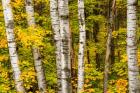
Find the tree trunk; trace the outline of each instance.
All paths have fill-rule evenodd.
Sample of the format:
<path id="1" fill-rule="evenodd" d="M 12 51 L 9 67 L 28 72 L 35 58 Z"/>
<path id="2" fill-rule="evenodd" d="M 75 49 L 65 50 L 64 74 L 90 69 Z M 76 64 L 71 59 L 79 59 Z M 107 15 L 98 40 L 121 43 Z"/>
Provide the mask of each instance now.
<path id="1" fill-rule="evenodd" d="M 93 28 L 93 38 L 95 42 L 95 44 L 98 43 L 98 38 L 97 37 L 100 27 L 99 28 L 99 23 L 97 22 L 93 23 L 96 25 L 94 27 L 96 28 Z M 100 56 L 98 52 L 96 50 L 95 52 L 95 59 L 96 65 L 96 69 L 100 70 L 100 63 L 99 56 Z M 99 8 L 100 8 L 100 7 L 99 6 Z M 99 13 L 98 14 L 99 16 Z M 94 32 L 94 30 L 95 30 L 95 31 Z"/>
<path id="2" fill-rule="evenodd" d="M 77 72 L 76 67 L 75 55 L 74 42 L 74 38 L 72 38 L 73 34 L 72 30 L 71 32 L 71 27 L 70 29 L 70 35 L 71 41 L 70 42 L 71 46 L 70 44 L 71 48 L 71 79 L 72 83 L 71 81 L 72 85 L 72 93 L 76 93 L 77 89 L 75 85 L 73 85 L 77 83 L 77 82 L 76 78 L 77 80 L 77 74 L 76 70 Z"/>
<path id="3" fill-rule="evenodd" d="M 23 81 L 22 81 L 20 76 L 21 74 L 21 72 L 19 68 L 19 60 L 16 48 L 16 45 L 14 33 L 14 23 L 12 11 L 10 3 L 12 2 L 9 0 L 2 0 L 2 3 L 4 15 L 5 22 L 6 32 L 8 44 L 10 58 L 13 72 L 14 72 L 14 76 L 16 91 L 20 93 L 25 93 L 25 90 L 23 85 Z"/>
<path id="4" fill-rule="evenodd" d="M 70 54 L 70 48 L 71 50 L 70 45 L 71 45 L 70 42 L 70 36 L 69 21 L 69 13 L 68 4 L 68 0 L 58 0 L 58 6 L 59 14 L 60 24 L 60 28 L 61 44 L 61 80 L 62 92 L 60 93 L 71 93 L 71 87 L 72 89 L 71 84 L 71 65 L 70 61 L 71 63 L 70 57 L 71 59 Z"/>
<path id="5" fill-rule="evenodd" d="M 35 66 L 35 69 L 37 73 L 37 78 L 39 90 L 41 93 L 46 93 L 46 82 L 45 75 L 42 62 L 41 57 L 41 55 L 38 48 L 33 45 L 32 47 L 33 53 L 34 62 Z M 26 9 L 27 17 L 28 25 L 31 26 L 35 27 L 35 20 L 34 16 L 33 1 L 31 0 L 27 0 L 25 1 Z"/>
<path id="6" fill-rule="evenodd" d="M 128 70 L 129 86 L 129 93 L 140 93 L 140 82 L 138 78 L 139 78 L 139 72 L 137 58 L 137 44 L 136 40 L 137 42 L 136 37 L 136 8 L 137 0 L 127 0 L 127 48 L 128 64 Z"/>
<path id="7" fill-rule="evenodd" d="M 112 12 L 112 31 L 116 31 L 116 21 L 115 23 L 116 19 L 116 0 L 113 0 L 111 10 L 112 8 L 111 14 Z M 112 36 L 111 45 L 111 63 L 109 64 L 113 65 L 115 61 L 115 49 L 116 45 L 115 40 Z"/>
<path id="8" fill-rule="evenodd" d="M 111 59 L 110 55 L 111 57 L 111 46 L 112 38 L 113 24 L 112 25 L 113 21 L 113 9 L 111 9 L 111 5 L 113 8 L 114 2 L 115 0 L 112 2 L 112 0 L 109 0 L 108 15 L 108 19 L 109 17 L 108 22 L 109 20 L 108 25 L 108 36 L 106 46 L 106 52 L 105 61 L 104 76 L 104 86 L 103 84 L 104 90 L 103 89 L 104 93 L 107 93 L 108 84 L 108 80 L 109 68 Z"/>
<path id="9" fill-rule="evenodd" d="M 51 18 L 52 28 L 54 32 L 52 33 L 54 33 L 54 37 L 56 48 L 56 58 L 57 72 L 57 83 L 58 87 L 57 85 L 58 89 L 58 93 L 61 93 L 61 58 L 60 53 L 61 55 L 60 51 L 61 53 L 60 48 L 61 48 L 60 45 L 60 25 L 58 11 L 58 0 L 50 0 L 50 12 Z"/>
<path id="10" fill-rule="evenodd" d="M 88 64 L 90 64 L 91 63 L 90 58 L 90 52 L 89 48 L 87 48 L 86 54 L 86 58 L 88 59 L 86 59 Z M 87 30 L 86 31 L 86 39 L 87 41 L 91 39 L 89 38 L 91 33 Z M 89 42 L 86 42 L 86 47 L 90 47 L 89 46 Z M 86 16 L 85 17 L 86 19 Z"/>
<path id="11" fill-rule="evenodd" d="M 85 45 L 86 41 L 86 35 L 85 26 L 85 22 L 84 7 L 84 0 L 78 0 L 78 11 L 79 25 L 80 34 L 79 43 L 79 47 L 78 62 L 78 85 L 77 92 L 80 93 L 82 92 L 84 84 L 84 50 L 86 43 Z"/>

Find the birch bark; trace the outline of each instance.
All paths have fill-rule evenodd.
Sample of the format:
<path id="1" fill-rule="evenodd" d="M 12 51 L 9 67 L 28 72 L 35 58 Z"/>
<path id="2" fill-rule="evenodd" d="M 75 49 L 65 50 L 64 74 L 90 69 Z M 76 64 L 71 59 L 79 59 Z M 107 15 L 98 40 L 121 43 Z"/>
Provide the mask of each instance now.
<path id="1" fill-rule="evenodd" d="M 82 92 L 84 83 L 84 51 L 86 40 L 86 35 L 85 26 L 85 22 L 84 7 L 84 0 L 78 0 L 78 11 L 79 25 L 80 34 L 79 43 L 79 47 L 78 62 L 78 85 L 77 92 L 80 93 Z"/>
<path id="2" fill-rule="evenodd" d="M 46 82 L 45 75 L 42 62 L 41 57 L 41 55 L 39 49 L 35 46 L 34 45 L 32 46 L 33 54 L 35 69 L 37 74 L 37 78 L 39 90 L 41 93 L 46 93 Z M 35 27 L 35 21 L 34 14 L 33 1 L 31 0 L 25 0 L 26 9 L 27 17 L 28 25 L 31 26 Z"/>
<path id="3" fill-rule="evenodd" d="M 54 37 L 56 48 L 56 58 L 57 72 L 57 81 L 58 89 L 58 93 L 61 93 L 61 58 L 60 53 L 61 55 L 60 51 L 61 53 L 60 48 L 61 50 L 60 43 L 60 25 L 58 11 L 58 0 L 50 0 L 50 10 L 51 20 L 53 32 L 54 33 Z"/>
<path id="4" fill-rule="evenodd" d="M 139 75 L 138 63 L 137 58 L 137 49 L 136 34 L 136 18 L 137 20 L 136 15 L 136 8 L 137 0 L 127 0 L 127 48 L 128 64 L 128 70 L 129 86 L 129 93 L 140 93 L 140 81 L 138 77 Z"/>
<path id="5" fill-rule="evenodd" d="M 62 93 L 71 93 L 71 65 L 70 61 L 71 63 L 70 58 L 71 58 L 70 55 L 70 36 L 69 21 L 69 13 L 68 4 L 68 0 L 58 0 L 58 8 L 59 12 L 60 26 L 60 30 L 61 42 L 60 46 L 61 44 L 61 79 Z"/>
<path id="6" fill-rule="evenodd" d="M 20 93 L 25 93 L 25 88 L 24 90 L 23 82 L 20 77 L 21 73 L 21 72 L 19 68 L 19 60 L 16 48 L 16 45 L 14 33 L 14 23 L 12 9 L 10 3 L 12 1 L 8 0 L 2 0 L 2 3 L 4 16 L 6 31 L 7 38 L 9 51 L 10 59 L 12 67 L 14 73 L 14 77 L 15 83 L 16 91 Z"/>

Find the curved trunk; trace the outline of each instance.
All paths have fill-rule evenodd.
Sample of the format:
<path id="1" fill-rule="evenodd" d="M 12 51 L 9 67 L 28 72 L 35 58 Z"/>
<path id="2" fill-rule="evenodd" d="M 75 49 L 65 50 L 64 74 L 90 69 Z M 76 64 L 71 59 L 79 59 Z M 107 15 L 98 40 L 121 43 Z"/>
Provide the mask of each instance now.
<path id="1" fill-rule="evenodd" d="M 127 48 L 128 64 L 128 70 L 129 86 L 129 93 L 140 93 L 140 81 L 138 77 L 139 77 L 139 72 L 137 58 L 137 49 L 136 34 L 136 8 L 137 0 L 127 0 Z"/>
<path id="2" fill-rule="evenodd" d="M 50 0 L 50 11 L 51 19 L 52 27 L 54 35 L 54 37 L 56 48 L 56 58 L 57 72 L 57 86 L 58 84 L 57 88 L 58 86 L 58 91 L 56 92 L 61 93 L 61 58 L 60 53 L 61 55 L 60 51 L 61 53 L 60 48 L 60 25 L 59 21 L 58 8 L 58 0 Z"/>
<path id="3" fill-rule="evenodd" d="M 16 91 L 20 93 L 25 93 L 25 88 L 24 90 L 23 82 L 20 77 L 21 73 L 20 69 L 19 68 L 19 60 L 16 48 L 16 45 L 14 33 L 14 23 L 12 11 L 10 3 L 10 0 L 2 0 L 2 4 L 4 12 L 4 17 L 5 21 L 6 31 L 7 38 L 9 51 L 10 58 L 13 72 L 14 72 L 14 76 Z"/>
<path id="4" fill-rule="evenodd" d="M 79 41 L 79 47 L 78 62 L 78 85 L 77 92 L 80 93 L 82 92 L 84 84 L 84 51 L 86 39 L 85 23 L 84 6 L 84 0 L 78 0 L 78 11 L 79 25 L 80 34 Z"/>
<path id="5" fill-rule="evenodd" d="M 107 93 L 108 83 L 108 77 L 110 64 L 111 58 L 111 48 L 112 38 L 113 24 L 113 14 L 116 1 L 116 0 L 111 1 L 113 0 L 109 0 L 108 15 L 108 22 L 109 20 L 108 25 L 108 36 L 106 46 L 106 52 L 105 61 L 104 76 L 104 81 L 103 88 L 104 86 L 103 92 L 106 93 Z"/>
<path id="6" fill-rule="evenodd" d="M 34 46 L 32 46 L 33 54 L 35 69 L 37 74 L 37 78 L 39 90 L 41 93 L 46 93 L 46 82 L 45 75 L 43 67 L 43 62 L 42 64 L 41 56 L 40 52 L 38 48 Z M 34 16 L 33 1 L 31 0 L 25 0 L 26 9 L 27 17 L 28 25 L 31 26 L 35 27 L 35 20 Z"/>

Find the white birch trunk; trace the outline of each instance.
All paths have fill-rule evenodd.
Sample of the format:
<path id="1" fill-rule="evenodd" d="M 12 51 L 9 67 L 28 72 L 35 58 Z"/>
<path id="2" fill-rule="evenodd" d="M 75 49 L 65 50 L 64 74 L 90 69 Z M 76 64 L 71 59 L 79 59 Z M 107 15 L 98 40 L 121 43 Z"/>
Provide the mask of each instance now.
<path id="1" fill-rule="evenodd" d="M 128 64 L 128 70 L 129 86 L 129 93 L 140 93 L 140 81 L 138 77 L 139 77 L 139 72 L 137 58 L 137 44 L 136 40 L 137 42 L 136 37 L 136 18 L 137 20 L 136 15 L 136 10 L 137 0 L 127 0 L 127 48 Z"/>
<path id="2" fill-rule="evenodd" d="M 70 37 L 69 22 L 69 13 L 68 4 L 68 0 L 58 0 L 58 6 L 59 14 L 60 24 L 60 28 L 61 44 L 61 80 L 62 92 L 60 93 L 71 93 L 71 66 L 70 61 L 71 63 L 70 58 Z"/>
<path id="3" fill-rule="evenodd" d="M 54 35 L 55 44 L 56 46 L 56 58 L 57 72 L 57 86 L 58 84 L 57 88 L 58 86 L 58 91 L 56 92 L 61 93 L 61 58 L 60 53 L 61 55 L 60 51 L 61 53 L 60 48 L 61 48 L 60 45 L 60 25 L 58 11 L 58 0 L 50 0 L 50 11 L 51 19 L 52 27 Z"/>
<path id="4" fill-rule="evenodd" d="M 32 50 L 33 48 L 33 54 L 35 69 L 37 74 L 37 78 L 39 90 L 41 93 L 46 93 L 46 82 L 45 75 L 42 62 L 41 57 L 41 55 L 39 49 L 33 45 Z M 34 14 L 33 1 L 31 0 L 25 0 L 26 10 L 27 15 L 28 25 L 31 26 L 35 27 L 35 21 Z"/>
<path id="5" fill-rule="evenodd" d="M 10 3 L 12 2 L 9 0 L 2 0 L 2 4 L 4 13 L 5 24 L 6 28 L 6 32 L 8 44 L 10 58 L 12 67 L 14 73 L 14 77 L 15 83 L 16 91 L 20 93 L 25 93 L 25 88 L 24 90 L 23 82 L 20 77 L 21 73 L 20 69 L 19 68 L 19 60 L 16 48 L 16 45 L 14 33 L 14 24 L 13 15 Z"/>
<path id="6" fill-rule="evenodd" d="M 78 85 L 77 92 L 80 93 L 82 92 L 84 84 L 84 51 L 86 40 L 86 35 L 85 26 L 85 22 L 84 7 L 84 0 L 78 0 L 78 12 L 79 24 L 79 28 L 80 32 L 79 35 L 80 33 L 79 42 L 79 47 L 78 62 Z"/>

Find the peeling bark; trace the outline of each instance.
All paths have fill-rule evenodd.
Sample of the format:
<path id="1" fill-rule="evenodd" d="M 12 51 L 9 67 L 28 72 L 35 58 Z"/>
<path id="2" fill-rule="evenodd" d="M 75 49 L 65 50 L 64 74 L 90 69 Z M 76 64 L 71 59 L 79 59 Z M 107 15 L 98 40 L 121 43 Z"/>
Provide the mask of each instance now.
<path id="1" fill-rule="evenodd" d="M 79 25 L 80 34 L 79 41 L 79 47 L 78 62 L 78 85 L 77 92 L 80 93 L 82 92 L 84 84 L 84 51 L 86 43 L 86 35 L 85 26 L 85 22 L 84 7 L 84 0 L 78 0 L 78 11 Z"/>
<path id="2" fill-rule="evenodd" d="M 62 92 L 60 93 L 71 93 L 71 88 L 72 90 L 71 83 L 71 69 L 70 50 L 71 49 L 70 44 L 71 46 L 70 41 L 71 41 L 70 38 L 70 34 L 69 19 L 69 13 L 68 4 L 68 0 L 58 0 L 58 6 L 59 14 L 60 24 L 60 28 L 61 44 L 61 55 L 60 53 L 61 59 L 61 80 Z"/>
<path id="3" fill-rule="evenodd" d="M 19 68 L 19 60 L 16 48 L 16 45 L 14 31 L 14 23 L 12 9 L 10 3 L 12 1 L 8 0 L 2 0 L 2 3 L 4 16 L 6 31 L 7 38 L 9 51 L 10 59 L 12 67 L 12 68 L 14 75 L 14 79 L 15 83 L 16 91 L 20 93 L 25 93 L 25 88 L 24 90 L 23 82 L 20 77 L 21 73 L 20 69 Z"/>
<path id="4" fill-rule="evenodd" d="M 34 62 L 35 68 L 37 74 L 37 78 L 39 90 L 41 93 L 46 93 L 46 82 L 45 75 L 43 67 L 43 64 L 41 59 L 41 55 L 39 49 L 33 45 L 32 47 L 33 53 Z M 34 14 L 33 1 L 31 0 L 25 0 L 26 11 L 27 15 L 28 26 L 32 26 L 35 27 L 35 21 Z"/>
<path id="5" fill-rule="evenodd" d="M 54 35 L 55 44 L 56 48 L 55 53 L 56 51 L 56 58 L 57 72 L 57 83 L 58 91 L 56 92 L 61 93 L 61 58 L 60 53 L 61 55 L 60 51 L 61 53 L 60 48 L 61 50 L 60 43 L 60 25 L 58 11 L 58 0 L 50 0 L 50 11 L 51 19 L 52 27 Z"/>
<path id="6" fill-rule="evenodd" d="M 138 61 L 137 58 L 137 47 L 136 32 L 136 8 L 137 0 L 127 0 L 127 48 L 128 64 L 128 70 L 129 86 L 129 93 L 140 93 L 140 81 L 138 77 L 139 77 Z"/>

